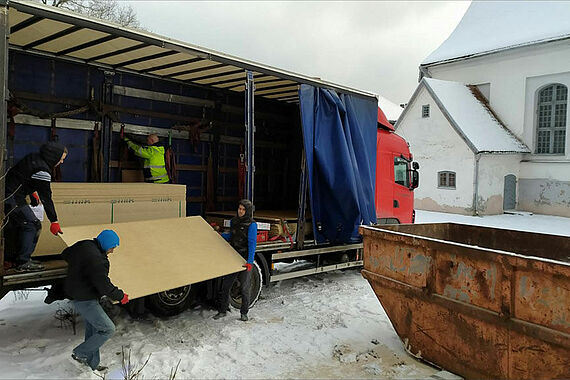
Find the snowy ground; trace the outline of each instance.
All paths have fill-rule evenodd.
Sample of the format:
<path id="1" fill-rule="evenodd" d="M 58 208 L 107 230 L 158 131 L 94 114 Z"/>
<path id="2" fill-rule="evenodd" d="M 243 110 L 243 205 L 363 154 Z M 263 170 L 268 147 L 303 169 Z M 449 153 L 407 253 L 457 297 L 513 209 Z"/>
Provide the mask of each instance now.
<path id="1" fill-rule="evenodd" d="M 233 312 L 225 319 L 213 321 L 214 310 L 198 308 L 169 319 L 152 318 L 144 322 L 132 321 L 120 308 L 114 317 L 117 327 L 116 335 L 102 347 L 102 363 L 112 367 L 106 378 L 121 378 L 121 347 L 131 352 L 131 360 L 136 367 L 152 355 L 142 374 L 144 378 L 167 378 L 171 369 L 180 361 L 177 378 L 420 378 L 437 377 L 438 370 L 414 359 L 405 352 L 385 313 L 368 284 L 355 269 L 283 281 L 263 290 L 262 297 L 250 312 L 251 321 L 245 323 L 237 320 L 239 312 Z M 48 306 L 42 302 L 45 295 L 43 291 L 9 293 L 0 302 L 0 378 L 98 378 L 95 374 L 76 365 L 70 358 L 71 349 L 82 341 L 83 325 L 79 322 L 77 336 L 67 324 L 63 326 L 55 317 L 57 312 L 70 306 L 65 300 Z M 570 219 L 537 215 L 530 216 L 504 215 L 485 217 L 469 217 L 418 211 L 417 223 L 448 221 L 570 235 Z"/>

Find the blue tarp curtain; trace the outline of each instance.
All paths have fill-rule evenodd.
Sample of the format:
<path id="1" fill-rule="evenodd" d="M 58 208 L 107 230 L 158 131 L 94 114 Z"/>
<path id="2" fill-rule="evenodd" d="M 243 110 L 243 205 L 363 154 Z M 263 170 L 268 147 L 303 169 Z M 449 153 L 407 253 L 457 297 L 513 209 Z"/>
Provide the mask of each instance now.
<path id="1" fill-rule="evenodd" d="M 299 91 L 303 136 L 308 168 L 310 201 L 315 238 L 318 243 L 342 243 L 357 242 L 361 240 L 358 230 L 359 224 L 368 224 L 377 222 L 374 201 L 376 157 L 377 112 L 378 106 L 376 100 L 345 94 L 338 95 L 334 90 L 318 88 L 303 84 Z"/>

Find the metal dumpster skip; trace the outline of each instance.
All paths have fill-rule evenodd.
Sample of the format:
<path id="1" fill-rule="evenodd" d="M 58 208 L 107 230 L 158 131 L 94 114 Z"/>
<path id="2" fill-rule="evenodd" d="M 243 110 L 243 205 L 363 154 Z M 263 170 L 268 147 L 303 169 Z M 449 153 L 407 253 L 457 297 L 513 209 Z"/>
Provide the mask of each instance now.
<path id="1" fill-rule="evenodd" d="M 360 227 L 364 240 L 364 268 L 361 273 L 368 280 L 407 349 L 414 355 L 467 378 L 520 379 L 570 378 L 570 237 L 557 236 L 492 228 L 447 223 L 438 224 Z"/>

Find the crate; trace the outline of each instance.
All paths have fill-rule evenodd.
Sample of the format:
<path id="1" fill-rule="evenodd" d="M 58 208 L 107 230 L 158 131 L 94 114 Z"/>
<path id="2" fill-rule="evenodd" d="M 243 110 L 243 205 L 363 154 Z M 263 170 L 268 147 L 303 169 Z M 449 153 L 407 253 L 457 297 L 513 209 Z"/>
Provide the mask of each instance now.
<path id="1" fill-rule="evenodd" d="M 269 231 L 259 231 L 258 229 L 257 236 L 257 242 L 264 242 L 268 241 L 269 237 Z"/>

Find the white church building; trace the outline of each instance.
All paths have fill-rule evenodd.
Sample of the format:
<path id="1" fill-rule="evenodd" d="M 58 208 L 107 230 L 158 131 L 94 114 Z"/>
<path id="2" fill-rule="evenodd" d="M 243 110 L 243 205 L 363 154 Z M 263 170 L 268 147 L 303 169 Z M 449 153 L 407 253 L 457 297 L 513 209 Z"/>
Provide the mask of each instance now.
<path id="1" fill-rule="evenodd" d="M 396 132 L 408 141 L 415 159 L 420 165 L 420 187 L 415 190 L 416 208 L 465 214 L 498 214 L 507 209 L 570 217 L 570 149 L 568 99 L 570 78 L 570 2 L 478 2 L 474 1 L 452 34 L 420 64 L 420 82 L 396 125 Z"/>

